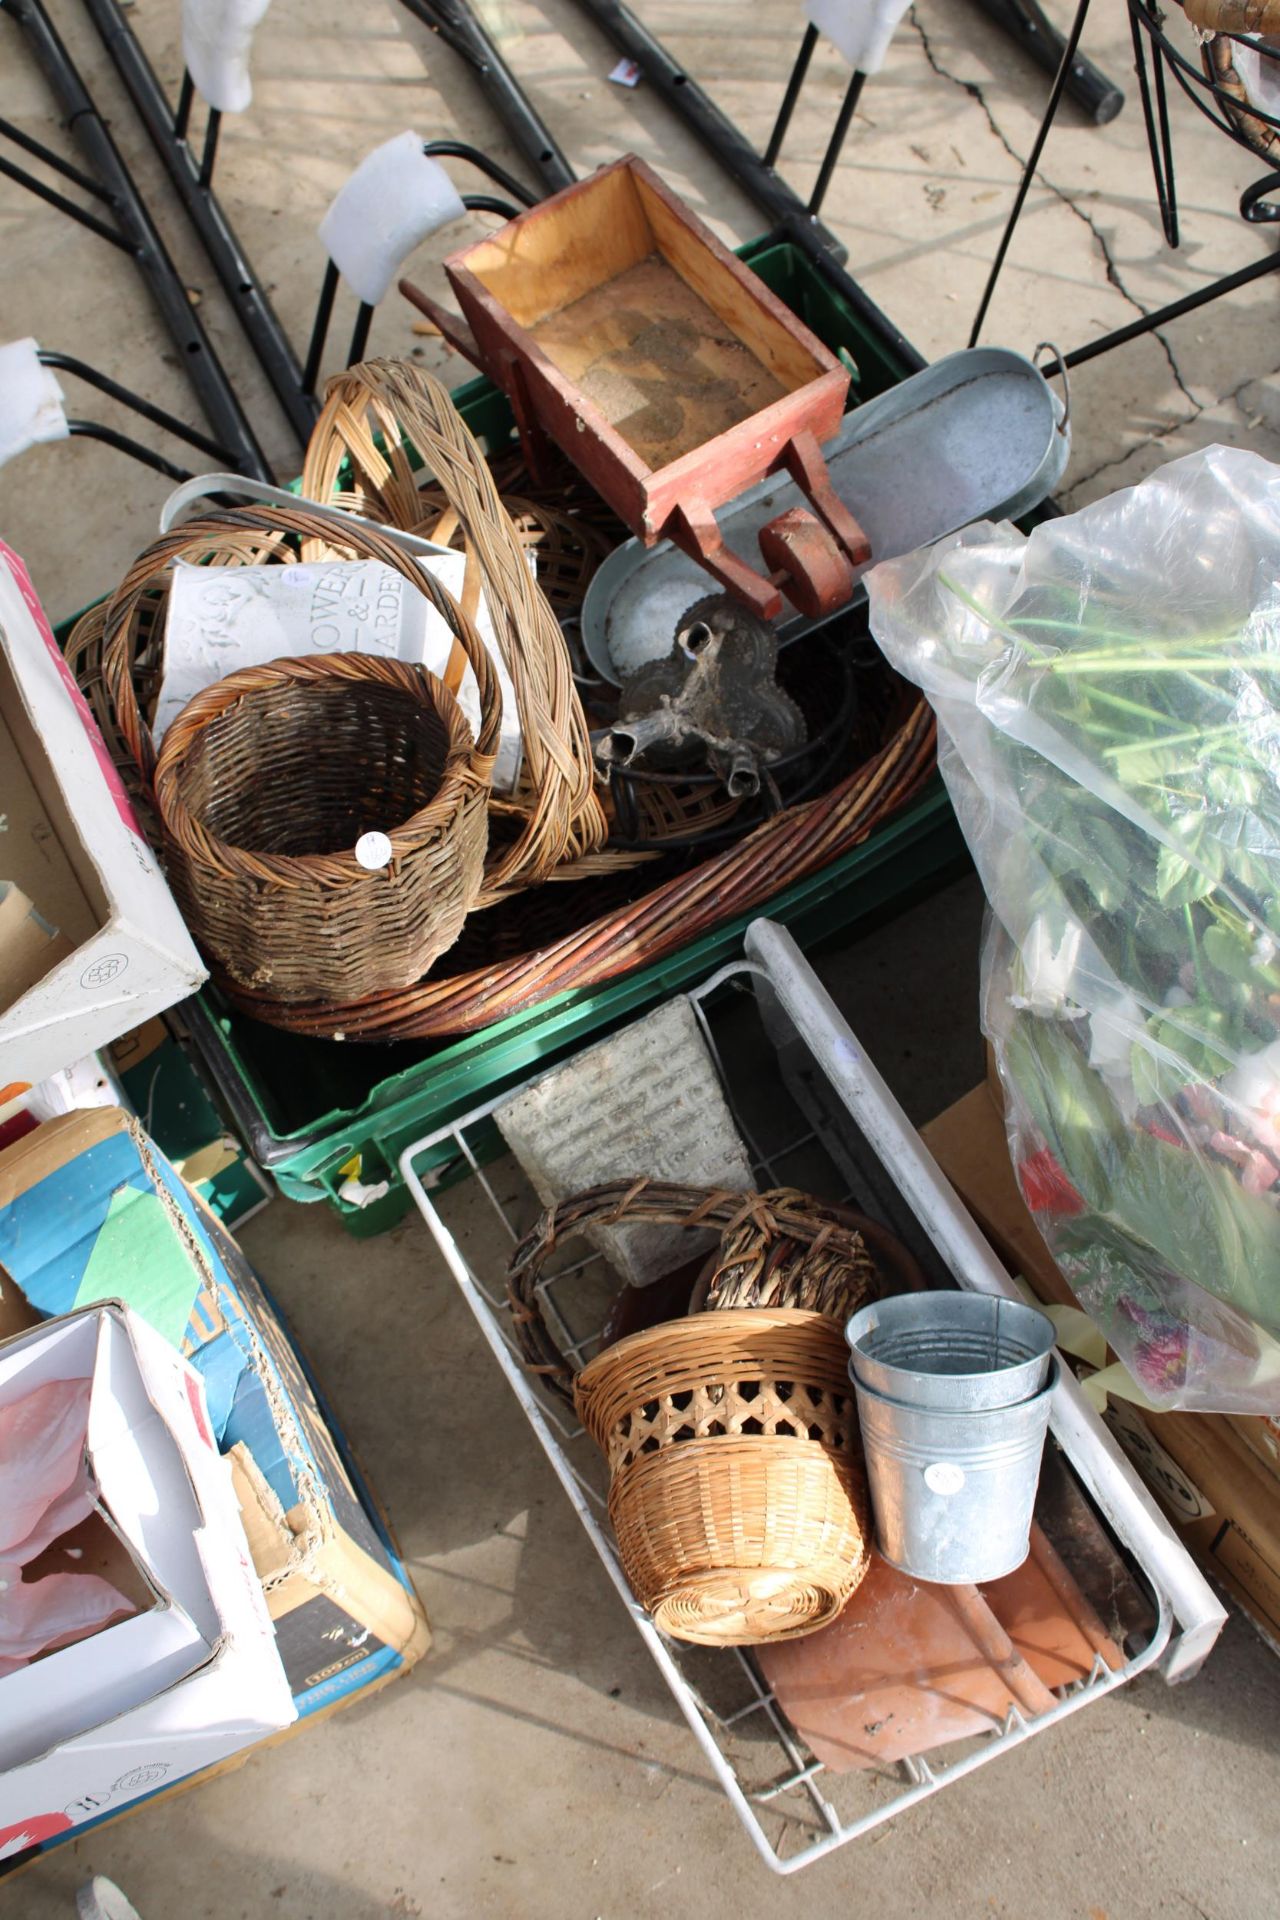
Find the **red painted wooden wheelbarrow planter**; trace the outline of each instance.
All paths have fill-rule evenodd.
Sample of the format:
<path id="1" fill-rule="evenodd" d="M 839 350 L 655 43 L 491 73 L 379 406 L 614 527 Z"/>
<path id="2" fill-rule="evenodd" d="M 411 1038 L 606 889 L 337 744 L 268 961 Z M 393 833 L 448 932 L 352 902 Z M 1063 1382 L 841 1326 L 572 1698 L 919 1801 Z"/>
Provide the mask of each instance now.
<path id="1" fill-rule="evenodd" d="M 805 615 L 834 610 L 852 594 L 852 569 L 871 555 L 861 528 L 832 490 L 820 447 L 840 425 L 849 376 L 845 368 L 639 159 L 629 155 L 548 200 L 444 263 L 474 339 L 453 324 L 441 331 L 478 361 L 509 396 L 531 470 L 546 466 L 546 438 L 556 443 L 646 546 L 669 538 L 766 619 L 781 613 L 783 591 Z M 760 532 L 764 569 L 757 573 L 723 544 L 713 511 L 771 473 L 787 471 L 811 504 L 780 515 Z M 412 293 L 438 323 L 451 318 Z"/>

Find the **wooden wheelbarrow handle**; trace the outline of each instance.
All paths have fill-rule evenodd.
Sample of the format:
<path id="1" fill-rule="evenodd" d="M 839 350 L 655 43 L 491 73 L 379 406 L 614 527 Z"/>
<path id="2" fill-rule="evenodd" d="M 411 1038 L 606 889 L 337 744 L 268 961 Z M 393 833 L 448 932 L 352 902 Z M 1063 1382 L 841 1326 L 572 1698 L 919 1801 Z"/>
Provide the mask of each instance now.
<path id="1" fill-rule="evenodd" d="M 800 613 L 810 618 L 822 618 L 848 603 L 854 591 L 854 570 L 871 558 L 871 545 L 860 524 L 836 493 L 815 435 L 806 430 L 789 438 L 774 467 L 789 473 L 809 505 L 787 509 L 760 529 L 759 541 L 767 573 L 757 572 L 728 547 L 713 512 L 703 499 L 682 498 L 666 530 L 675 542 L 761 618 L 775 621 L 783 610 L 782 593 L 786 594 Z"/>
<path id="2" fill-rule="evenodd" d="M 406 278 L 397 282 L 400 293 L 429 320 L 445 342 L 483 373 L 487 371 L 481 353 L 471 329 L 462 316 L 443 306 Z"/>

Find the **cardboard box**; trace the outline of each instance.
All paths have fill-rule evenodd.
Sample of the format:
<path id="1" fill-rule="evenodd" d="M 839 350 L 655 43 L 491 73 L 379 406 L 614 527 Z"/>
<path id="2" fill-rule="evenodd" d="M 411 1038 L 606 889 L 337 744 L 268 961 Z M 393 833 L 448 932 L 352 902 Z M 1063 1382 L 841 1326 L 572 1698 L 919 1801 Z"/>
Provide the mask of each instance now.
<path id="1" fill-rule="evenodd" d="M 153 1018 L 114 1042 L 108 1054 L 125 1102 L 133 1108 L 177 1173 L 228 1227 L 237 1227 L 271 1201 L 278 1191 L 257 1167 L 244 1146 L 224 1120 L 186 1046 L 177 1035 L 171 1016 Z"/>
<path id="2" fill-rule="evenodd" d="M 4 830 L 0 840 L 0 877 L 12 888 L 7 913 L 0 911 L 0 1088 L 34 1084 L 195 991 L 207 975 L 143 834 L 87 705 L 65 665 L 21 560 L 0 541 L 0 785 L 4 798 Z M 42 957 L 37 933 L 49 928 Z"/>
<path id="3" fill-rule="evenodd" d="M 226 1273 L 218 1304 L 225 1325 L 237 1310 L 254 1332 L 256 1351 L 251 1373 L 243 1375 L 233 1423 L 225 1431 L 244 1523 L 300 1714 L 311 1715 L 409 1668 L 431 1647 L 429 1622 L 385 1521 L 329 1410 L 322 1406 L 303 1358 L 243 1252 L 220 1222 L 199 1210 Z"/>
<path id="4" fill-rule="evenodd" d="M 289 1724 L 296 1715 L 225 1464 L 216 1451 L 200 1384 L 192 1368 L 144 1322 L 117 1303 L 106 1303 L 19 1333 L 0 1346 L 0 1406 L 54 1379 L 92 1379 L 85 1454 L 99 1493 L 98 1537 L 114 1580 L 124 1580 L 140 1611 L 0 1678 L 0 1853 L 14 1851 L 127 1804 L 161 1784 L 207 1766 Z"/>
<path id="5" fill-rule="evenodd" d="M 1254 1416 L 1147 1411 L 1109 1394 L 1106 1420 L 1191 1550 L 1233 1596 L 1276 1650 L 1280 1652 L 1280 1450 L 1276 1421 Z M 927 1146 L 1012 1275 L 1020 1274 L 1045 1304 L 1079 1307 L 1018 1190 L 1007 1146 L 1002 1097 L 990 1077 L 921 1130 Z"/>
<path id="6" fill-rule="evenodd" d="M 210 1424 L 219 1449 L 228 1454 L 286 1671 L 301 1714 L 308 1714 L 414 1664 L 431 1642 L 426 1616 L 371 1500 L 327 1420 L 295 1347 L 237 1242 L 183 1184 L 132 1116 L 110 1108 L 77 1113 L 47 1123 L 0 1155 L 0 1263 L 37 1312 L 59 1314 L 104 1290 L 120 1294 L 187 1355 L 205 1384 Z"/>
<path id="7" fill-rule="evenodd" d="M 41 916 L 24 893 L 10 881 L 0 882 L 0 1008 L 7 1008 L 33 988 L 54 967 L 70 956 L 73 950 L 67 938 Z"/>

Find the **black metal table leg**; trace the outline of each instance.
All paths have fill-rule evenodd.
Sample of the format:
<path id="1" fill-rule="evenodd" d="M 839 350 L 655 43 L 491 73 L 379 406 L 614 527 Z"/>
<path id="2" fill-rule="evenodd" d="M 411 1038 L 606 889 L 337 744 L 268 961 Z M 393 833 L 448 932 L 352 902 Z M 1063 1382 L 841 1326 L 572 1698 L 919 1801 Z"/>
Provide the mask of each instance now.
<path id="1" fill-rule="evenodd" d="M 661 99 L 672 108 L 748 196 L 764 212 L 772 225 L 796 218 L 809 222 L 838 261 L 847 259 L 847 250 L 814 216 L 793 189 L 784 182 L 741 132 L 621 0 L 575 0 L 575 4 L 607 35 L 620 52 L 636 62 Z"/>
<path id="2" fill-rule="evenodd" d="M 469 64 L 483 93 L 495 109 L 504 132 L 551 195 L 575 183 L 576 176 L 562 150 L 510 70 L 493 41 L 464 0 L 400 0 L 415 17 L 439 36 Z"/>
<path id="3" fill-rule="evenodd" d="M 88 230 L 134 258 L 136 246 L 120 230 L 5 157 L 0 155 L 0 173 Z M 34 152 L 47 164 L 53 165 L 55 156 L 32 141 L 23 141 L 26 150 Z M 7 121 L 0 121 L 0 136 L 11 138 L 15 131 Z"/>
<path id="4" fill-rule="evenodd" d="M 1171 322 L 1253 282 L 1280 268 L 1279 249 L 1191 294 L 1144 315 L 1137 320 L 1100 337 L 1064 355 L 1063 361 L 1068 369 L 1081 365 L 1132 340 L 1156 331 Z M 1056 361 L 1040 369 L 1047 374 L 1052 373 L 1060 363 Z"/>
<path id="5" fill-rule="evenodd" d="M 68 53 L 39 0 L 2 0 L 3 9 L 18 25 L 88 163 L 89 174 L 99 184 L 156 305 L 182 357 L 182 362 L 218 441 L 223 444 L 236 470 L 269 481 L 272 472 L 124 161 Z"/>
<path id="6" fill-rule="evenodd" d="M 140 464 L 179 484 L 193 477 L 190 470 L 179 466 L 135 439 L 103 424 L 69 417 L 67 424 L 68 436 L 75 438 L 92 439 L 126 454 Z"/>
<path id="7" fill-rule="evenodd" d="M 808 203 L 808 212 L 816 217 L 824 200 L 839 157 L 845 143 L 857 104 L 867 77 L 861 70 L 855 70 L 851 77 L 819 169 L 819 173 Z"/>
<path id="8" fill-rule="evenodd" d="M 976 345 L 1005 258 L 1076 56 L 1079 42 L 1087 16 L 1090 0 L 1078 0 L 1077 11 L 1068 37 L 1064 44 L 1056 75 L 1042 119 L 1023 171 L 1011 210 L 989 273 L 969 337 L 970 347 Z"/>
<path id="9" fill-rule="evenodd" d="M 316 309 L 306 360 L 301 377 L 304 393 L 314 395 L 340 278 L 337 266 L 330 259 L 326 265 Z"/>
<path id="10" fill-rule="evenodd" d="M 1154 61 L 1154 88 L 1149 76 L 1145 38 L 1135 9 L 1131 5 L 1129 12 L 1136 73 L 1163 232 L 1169 245 L 1176 248 L 1180 243 L 1176 185 L 1166 87 L 1163 63 L 1157 50 Z"/>
<path id="11" fill-rule="evenodd" d="M 38 349 L 38 359 L 42 365 L 52 370 L 68 373 L 128 408 L 138 415 L 204 453 L 220 467 L 225 467 L 230 456 L 227 449 L 184 422 L 78 358 L 58 351 Z M 107 432 L 98 433 L 83 423 L 75 423 L 72 428 L 104 438 Z"/>
<path id="12" fill-rule="evenodd" d="M 211 188 L 220 116 L 211 110 L 203 150 L 198 159 L 187 139 L 194 89 L 185 75 L 177 109 L 172 109 L 161 85 L 116 0 L 84 0 L 87 10 L 214 268 L 216 274 L 299 444 L 306 445 L 318 411 L 313 395 L 304 386 L 301 366 L 264 288 Z"/>
<path id="13" fill-rule="evenodd" d="M 815 49 L 819 38 L 818 30 L 811 22 L 806 27 L 763 158 L 763 164 L 768 167 L 775 166 Z"/>

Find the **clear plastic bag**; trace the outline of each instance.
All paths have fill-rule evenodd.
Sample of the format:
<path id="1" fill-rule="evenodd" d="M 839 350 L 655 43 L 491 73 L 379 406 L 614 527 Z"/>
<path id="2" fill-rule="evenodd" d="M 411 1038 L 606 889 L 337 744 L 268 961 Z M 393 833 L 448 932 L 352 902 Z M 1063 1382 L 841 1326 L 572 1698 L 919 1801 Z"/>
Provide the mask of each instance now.
<path id="1" fill-rule="evenodd" d="M 1135 487 L 1022 534 L 986 523 L 873 570 L 867 579 L 873 632 L 892 664 L 925 690 L 940 718 L 939 762 L 993 912 L 983 965 L 983 1020 L 1005 1087 L 1010 1147 L 1022 1192 L 1065 1278 L 1151 1401 L 1159 1406 L 1278 1413 L 1280 1400 L 1280 469 L 1250 453 L 1216 446 L 1168 465 Z"/>

